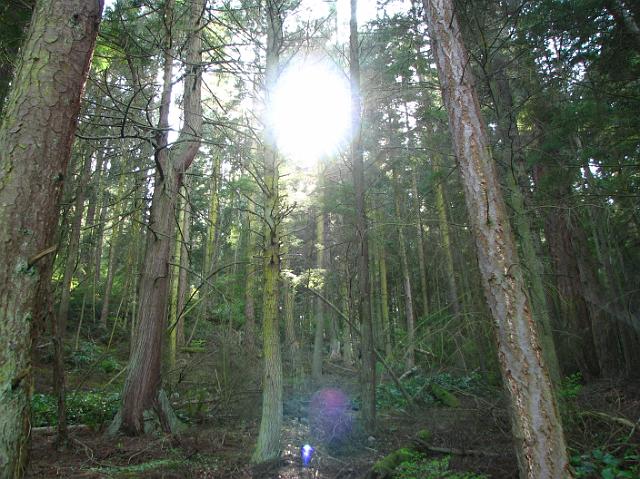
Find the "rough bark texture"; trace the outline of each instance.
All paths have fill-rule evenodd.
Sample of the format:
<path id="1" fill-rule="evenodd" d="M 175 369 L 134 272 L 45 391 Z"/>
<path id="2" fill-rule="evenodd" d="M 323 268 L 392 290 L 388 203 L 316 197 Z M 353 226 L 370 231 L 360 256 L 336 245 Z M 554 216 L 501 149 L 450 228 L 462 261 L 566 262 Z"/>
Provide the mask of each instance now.
<path id="1" fill-rule="evenodd" d="M 0 253 L 0 405 L 0 478 L 12 479 L 22 477 L 28 451 L 29 406 L 32 386 L 31 368 L 32 316 L 40 263 L 38 255 L 51 246 L 57 218 L 57 207 L 75 130 L 81 94 L 87 74 L 101 16 L 102 2 L 82 0 L 43 0 L 38 3 L 22 52 L 21 62 L 15 76 L 14 88 L 10 92 L 0 130 Z"/>
<path id="2" fill-rule="evenodd" d="M 390 357 L 392 353 L 391 330 L 389 311 L 389 300 L 387 275 L 386 256 L 383 239 L 378 244 L 379 251 L 378 255 L 379 259 L 380 293 L 381 325 L 383 329 L 385 353 L 386 357 Z"/>
<path id="3" fill-rule="evenodd" d="M 278 287 L 280 271 L 280 241 L 281 215 L 279 187 L 278 156 L 275 147 L 275 133 L 269 121 L 265 127 L 264 177 L 263 191 L 264 195 L 264 240 L 263 263 L 264 272 L 263 311 L 263 347 L 264 357 L 262 413 L 256 448 L 251 459 L 253 463 L 262 463 L 276 459 L 280 453 L 280 439 L 283 416 L 283 387 L 278 314 Z M 267 23 L 266 76 L 266 93 L 267 101 L 275 86 L 279 71 L 279 55 L 282 48 L 283 37 L 282 12 L 284 5 L 281 0 L 268 0 L 266 9 Z"/>
<path id="4" fill-rule="evenodd" d="M 373 432 L 375 428 L 375 396 L 376 378 L 371 306 L 370 299 L 369 254 L 369 245 L 366 210 L 364 164 L 362 146 L 361 119 L 362 105 L 361 106 L 359 47 L 357 17 L 357 0 L 350 0 L 350 70 L 351 92 L 351 119 L 352 131 L 351 154 L 354 182 L 356 214 L 356 241 L 359 248 L 357 259 L 358 269 L 358 292 L 356 301 L 358 306 L 358 312 L 361 324 L 361 350 L 362 356 L 361 379 L 362 403 L 362 416 L 364 428 L 368 432 Z"/>
<path id="5" fill-rule="evenodd" d="M 493 161 L 490 154 L 487 136 L 469 66 L 469 58 L 461 38 L 459 26 L 453 14 L 453 6 L 451 0 L 423 0 L 425 11 L 445 104 L 448 111 L 450 130 L 461 169 L 467 205 L 476 241 L 478 259 L 485 293 L 494 321 L 498 345 L 498 354 L 505 386 L 510 398 L 511 417 L 521 477 L 535 479 L 569 477 L 568 461 L 562 428 L 548 373 L 544 364 L 535 326 L 513 238 Z"/>
<path id="6" fill-rule="evenodd" d="M 161 399 L 161 357 L 169 288 L 169 269 L 171 238 L 174 224 L 176 201 L 183 174 L 188 169 L 199 149 L 202 124 L 201 107 L 201 25 L 204 0 L 196 0 L 190 6 L 190 29 L 186 62 L 187 66 L 184 89 L 184 124 L 176 144 L 171 147 L 167 145 L 168 112 L 171 94 L 172 50 L 166 50 L 158 135 L 156 141 L 156 160 L 157 168 L 148 227 L 147 242 L 140 286 L 138 314 L 134 344 L 124 387 L 121 411 L 109 431 L 114 432 L 120 429 L 127 434 L 138 435 L 144 432 L 144 412 L 153 409 L 159 418 L 163 429 L 171 430 L 173 422 L 168 409 Z M 167 25 L 172 25 L 172 1 L 166 5 Z"/>

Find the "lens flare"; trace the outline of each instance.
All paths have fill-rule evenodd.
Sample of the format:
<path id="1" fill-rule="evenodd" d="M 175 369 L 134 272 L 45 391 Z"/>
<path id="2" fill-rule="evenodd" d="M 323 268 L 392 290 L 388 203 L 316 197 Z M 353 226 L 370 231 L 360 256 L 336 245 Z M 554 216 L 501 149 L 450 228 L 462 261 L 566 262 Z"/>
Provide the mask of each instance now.
<path id="1" fill-rule="evenodd" d="M 312 454 L 314 450 L 314 448 L 307 444 L 306 444 L 302 446 L 301 451 L 301 457 L 304 468 L 308 466 L 311 460 Z"/>
<path id="2" fill-rule="evenodd" d="M 321 158 L 337 152 L 340 146 L 347 138 L 350 128 L 350 95 L 349 84 L 344 74 L 327 61 L 309 58 L 304 61 L 294 62 L 284 70 L 279 79 L 270 101 L 269 115 L 274 130 L 276 143 L 280 152 L 302 167 L 309 167 Z"/>

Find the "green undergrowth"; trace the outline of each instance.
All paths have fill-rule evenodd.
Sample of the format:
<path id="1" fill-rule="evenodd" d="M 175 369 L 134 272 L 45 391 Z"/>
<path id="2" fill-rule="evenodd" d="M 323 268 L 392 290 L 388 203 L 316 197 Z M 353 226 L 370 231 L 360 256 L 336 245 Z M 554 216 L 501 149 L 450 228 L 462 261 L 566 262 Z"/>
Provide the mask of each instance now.
<path id="1" fill-rule="evenodd" d="M 487 479 L 488 476 L 471 472 L 464 472 L 452 471 L 450 468 L 450 456 L 438 458 L 430 458 L 422 453 L 409 448 L 402 448 L 395 451 L 381 459 L 373 466 L 370 476 L 377 479 Z"/>
<path id="2" fill-rule="evenodd" d="M 79 391 L 66 395 L 66 406 L 67 420 L 69 424 L 84 424 L 94 427 L 112 419 L 117 412 L 120 402 L 120 392 Z M 37 426 L 54 426 L 58 424 L 57 401 L 55 396 L 48 394 L 38 394 L 33 395 L 31 404 L 32 414 L 32 425 Z"/>
<path id="3" fill-rule="evenodd" d="M 419 453 L 415 452 L 412 458 L 399 464 L 393 476 L 394 479 L 481 479 L 488 479 L 488 476 L 471 472 L 456 472 L 449 469 L 450 456 L 435 459 L 429 458 Z"/>
<path id="4" fill-rule="evenodd" d="M 402 384 L 409 395 L 417 401 L 427 404 L 443 404 L 442 400 L 437 398 L 434 392 L 434 385 L 437 392 L 441 388 L 446 391 L 455 393 L 457 390 L 468 391 L 478 391 L 480 387 L 480 375 L 473 373 L 463 376 L 454 376 L 448 373 L 442 373 L 435 375 L 429 375 L 416 374 L 404 380 Z M 407 407 L 407 401 L 394 383 L 390 382 L 385 382 L 377 386 L 376 396 L 377 408 L 381 410 L 388 409 L 403 409 Z M 446 405 L 455 407 L 454 402 L 451 402 Z"/>
<path id="5" fill-rule="evenodd" d="M 65 352 L 65 362 L 69 365 L 78 370 L 90 367 L 108 374 L 112 373 L 120 369 L 120 363 L 110 352 L 106 351 L 99 345 L 90 341 L 81 341 L 77 349 L 73 348 L 68 348 Z"/>
<path id="6" fill-rule="evenodd" d="M 580 479 L 585 478 L 620 479 L 633 479 L 640 478 L 640 454 L 635 448 L 628 448 L 623 452 L 615 455 L 611 453 L 596 449 L 584 454 L 576 454 L 571 457 L 571 463 L 574 468 L 576 478 Z"/>

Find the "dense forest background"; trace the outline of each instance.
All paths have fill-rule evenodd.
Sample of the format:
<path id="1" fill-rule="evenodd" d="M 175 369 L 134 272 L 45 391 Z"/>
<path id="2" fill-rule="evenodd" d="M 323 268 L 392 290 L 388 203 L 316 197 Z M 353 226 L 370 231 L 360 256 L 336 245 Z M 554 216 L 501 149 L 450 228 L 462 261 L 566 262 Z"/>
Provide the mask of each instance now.
<path id="1" fill-rule="evenodd" d="M 0 307 L 0 477 L 22 477 L 30 430 L 31 477 L 320 477 L 640 477 L 640 287 L 640 6 L 631 0 L 378 1 L 376 5 L 350 2 L 291 1 L 115 0 L 105 6 L 83 91 L 83 66 L 73 70 L 82 94 L 70 154 L 56 153 L 59 116 L 29 118 L 29 99 L 73 95 L 73 85 L 52 70 L 34 45 L 52 38 L 56 11 L 77 8 L 72 1 L 4 0 L 0 8 L 0 217 L 3 268 Z M 320 118 L 306 98 L 327 98 L 322 83 L 305 76 L 300 116 L 281 131 L 269 111 L 283 71 L 326 64 L 346 84 L 345 117 Z M 19 211 L 12 182 L 21 174 L 31 191 L 46 190 L 55 175 L 59 201 Z M 15 216 L 51 224 L 20 270 L 12 261 L 23 256 Z M 349 131 L 334 146 L 323 135 L 322 123 L 344 121 Z M 84 33 L 83 14 L 58 20 L 75 42 Z M 301 137 L 303 149 L 287 152 L 278 141 L 285 134 Z M 40 147 L 60 159 L 65 171 L 50 170 Z M 305 442 L 315 447 L 310 465 L 298 456 Z M 28 176 L 16 165 L 33 165 Z M 527 429 L 544 431 L 531 440 Z"/>

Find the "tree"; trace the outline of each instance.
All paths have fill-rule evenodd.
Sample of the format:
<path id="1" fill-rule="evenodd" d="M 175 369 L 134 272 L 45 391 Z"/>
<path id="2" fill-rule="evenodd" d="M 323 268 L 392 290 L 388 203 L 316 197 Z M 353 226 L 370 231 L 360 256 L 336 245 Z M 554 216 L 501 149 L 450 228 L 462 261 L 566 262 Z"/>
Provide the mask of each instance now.
<path id="1" fill-rule="evenodd" d="M 35 0 L 7 0 L 0 9 L 0 117 L 2 117 L 3 108 L 11 84 L 20 46 L 24 38 L 25 30 L 28 25 L 32 15 Z"/>
<path id="2" fill-rule="evenodd" d="M 76 126 L 81 94 L 87 75 L 103 7 L 103 1 L 67 0 L 41 0 L 37 4 L 8 99 L 0 130 L 0 220 L 2 227 L 0 237 L 0 373 L 0 479 L 22 478 L 27 457 L 29 425 L 29 408 L 32 384 L 31 358 L 32 328 L 31 317 L 35 300 L 39 261 L 56 248 L 52 243 L 57 217 L 57 207 Z"/>
<path id="3" fill-rule="evenodd" d="M 376 381 L 375 360 L 370 293 L 369 260 L 369 245 L 365 193 L 365 182 L 361 122 L 362 111 L 360 85 L 360 69 L 357 15 L 357 0 L 350 0 L 350 57 L 351 105 L 351 155 L 355 201 L 355 218 L 356 240 L 358 251 L 357 261 L 358 281 L 357 308 L 361 325 L 361 346 L 362 360 L 361 373 L 362 413 L 365 430 L 372 433 L 375 428 L 375 393 Z"/>
<path id="4" fill-rule="evenodd" d="M 490 155 L 488 139 L 471 73 L 467 66 L 469 60 L 451 0 L 423 0 L 434 56 L 438 69 L 443 98 L 449 117 L 449 125 L 457 158 L 461 169 L 467 206 L 473 227 L 485 295 L 493 317 L 498 344 L 498 351 L 504 384 L 509 394 L 512 426 L 516 440 L 516 449 L 521 478 L 557 478 L 570 476 L 568 460 L 561 423 L 549 376 L 540 352 L 539 340 L 516 249 L 493 161 Z"/>
<path id="5" fill-rule="evenodd" d="M 120 430 L 133 436 L 144 433 L 144 412 L 154 410 L 160 420 L 161 426 L 166 431 L 176 430 L 177 423 L 166 397 L 161 388 L 161 367 L 162 347 L 169 290 L 169 276 L 170 250 L 178 192 L 186 172 L 199 150 L 202 124 L 201 84 L 202 74 L 202 41 L 204 0 L 196 0 L 189 5 L 187 50 L 185 64 L 186 70 L 183 101 L 184 123 L 177 141 L 171 148 L 168 143 L 168 117 L 170 104 L 174 53 L 172 33 L 174 1 L 166 2 L 164 12 L 167 29 L 163 69 L 163 88 L 160 103 L 159 123 L 156 138 L 155 160 L 157 166 L 148 227 L 150 231 L 148 235 L 141 281 L 135 339 L 123 392 L 122 407 L 110 427 L 110 434 Z"/>
<path id="6" fill-rule="evenodd" d="M 283 385 L 279 330 L 278 311 L 280 264 L 281 223 L 283 219 L 279 188 L 278 153 L 276 148 L 275 135 L 271 121 L 267 119 L 264 134 L 264 174 L 261 186 L 264 198 L 263 219 L 263 275 L 263 294 L 262 315 L 264 363 L 263 380 L 262 415 L 256 448 L 252 456 L 252 463 L 263 463 L 274 459 L 279 455 L 283 410 L 282 398 L 283 392 Z M 267 44 L 266 48 L 265 95 L 268 103 L 274 89 L 279 73 L 280 54 L 283 43 L 283 15 L 284 3 L 280 0 L 267 0 L 266 11 Z"/>

